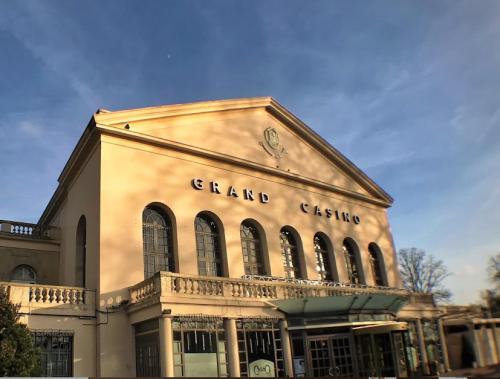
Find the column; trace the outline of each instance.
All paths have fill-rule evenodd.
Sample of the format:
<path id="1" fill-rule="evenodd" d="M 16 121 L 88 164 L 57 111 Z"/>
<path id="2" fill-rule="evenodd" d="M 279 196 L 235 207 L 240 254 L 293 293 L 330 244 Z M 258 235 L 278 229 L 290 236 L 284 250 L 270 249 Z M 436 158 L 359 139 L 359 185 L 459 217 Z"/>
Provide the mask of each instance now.
<path id="1" fill-rule="evenodd" d="M 490 324 L 491 324 L 491 332 L 493 340 L 494 351 L 495 355 L 494 356 L 495 360 L 494 364 L 498 364 L 500 360 L 500 354 L 498 342 L 497 337 L 496 327 L 495 322 L 492 321 Z M 492 316 L 490 311 L 489 317 L 491 320 Z"/>
<path id="2" fill-rule="evenodd" d="M 472 322 L 468 325 L 469 333 L 471 334 L 471 338 L 473 345 L 477 367 L 483 367 L 484 365 L 484 360 L 482 352 L 481 343 L 481 342 L 478 337 L 477 332 L 473 323 Z"/>
<path id="3" fill-rule="evenodd" d="M 229 377 L 240 377 L 240 367 L 239 354 L 237 334 L 236 321 L 235 319 L 224 319 L 227 342 L 228 355 L 229 373 Z"/>
<path id="4" fill-rule="evenodd" d="M 284 365 L 285 371 L 285 376 L 290 377 L 294 377 L 293 370 L 293 364 L 292 359 L 290 339 L 288 331 L 287 320 L 280 320 L 280 328 L 281 340 L 283 352 Z"/>
<path id="5" fill-rule="evenodd" d="M 420 319 L 415 319 L 416 323 L 417 335 L 419 344 L 420 356 L 420 364 L 422 368 L 422 372 L 424 375 L 428 375 L 430 373 L 428 361 L 427 352 L 425 344 L 425 340 L 421 321 Z"/>
<path id="6" fill-rule="evenodd" d="M 437 322 L 440 341 L 443 358 L 444 367 L 445 371 L 450 371 L 450 367 L 447 347 L 446 338 L 444 330 L 443 323 L 441 319 L 438 319 Z"/>
<path id="7" fill-rule="evenodd" d="M 159 320 L 160 358 L 160 375 L 163 377 L 173 377 L 174 375 L 173 343 L 173 339 L 172 320 L 171 316 L 167 315 L 162 315 Z"/>

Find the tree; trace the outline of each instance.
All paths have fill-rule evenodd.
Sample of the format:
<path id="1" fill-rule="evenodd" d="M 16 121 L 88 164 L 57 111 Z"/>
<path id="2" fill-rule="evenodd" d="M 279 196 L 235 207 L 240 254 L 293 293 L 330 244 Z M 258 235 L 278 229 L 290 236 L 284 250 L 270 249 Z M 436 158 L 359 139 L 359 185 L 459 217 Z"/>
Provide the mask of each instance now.
<path id="1" fill-rule="evenodd" d="M 15 305 L 10 302 L 4 289 L 0 287 L 0 376 L 41 376 L 39 349 L 34 347 L 33 340 L 27 326 L 19 322 L 19 305 Z"/>
<path id="2" fill-rule="evenodd" d="M 496 289 L 500 289 L 500 253 L 499 253 L 494 256 L 489 257 L 488 262 L 487 270 L 490 281 L 494 284 Z"/>
<path id="3" fill-rule="evenodd" d="M 494 256 L 489 257 L 488 261 L 487 270 L 488 276 L 490 281 L 493 285 L 493 288 L 484 290 L 482 293 L 482 296 L 487 305 L 488 308 L 492 315 L 492 317 L 496 317 L 500 316 L 500 252 Z"/>
<path id="4" fill-rule="evenodd" d="M 400 270 L 404 287 L 411 291 L 422 293 L 432 293 L 436 301 L 445 302 L 449 300 L 452 296 L 451 291 L 443 286 L 443 280 L 451 274 L 442 261 L 435 258 L 431 255 L 427 255 L 425 251 L 417 248 L 405 248 L 399 250 L 398 254 Z"/>

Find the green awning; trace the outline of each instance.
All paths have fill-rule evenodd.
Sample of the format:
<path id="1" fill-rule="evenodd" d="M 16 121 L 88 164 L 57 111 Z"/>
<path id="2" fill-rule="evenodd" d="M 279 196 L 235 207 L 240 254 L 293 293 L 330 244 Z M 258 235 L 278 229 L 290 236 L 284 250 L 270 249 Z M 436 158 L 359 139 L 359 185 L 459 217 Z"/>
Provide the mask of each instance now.
<path id="1" fill-rule="evenodd" d="M 275 300 L 271 302 L 282 311 L 288 314 L 303 314 L 326 313 L 343 313 L 361 311 L 384 311 L 392 313 L 397 313 L 406 302 L 408 297 L 398 295 L 384 294 L 354 294 L 349 295 L 318 297 L 313 297 L 298 299 Z"/>

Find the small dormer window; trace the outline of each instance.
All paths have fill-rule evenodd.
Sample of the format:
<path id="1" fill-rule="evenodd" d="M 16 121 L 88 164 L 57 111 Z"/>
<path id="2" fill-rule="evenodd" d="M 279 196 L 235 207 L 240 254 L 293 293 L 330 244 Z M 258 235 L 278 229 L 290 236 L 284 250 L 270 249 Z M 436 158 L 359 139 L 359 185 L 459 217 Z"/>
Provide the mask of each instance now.
<path id="1" fill-rule="evenodd" d="M 18 265 L 14 270 L 12 276 L 12 281 L 18 282 L 31 283 L 36 283 L 36 275 L 35 271 L 31 266 L 27 265 Z"/>

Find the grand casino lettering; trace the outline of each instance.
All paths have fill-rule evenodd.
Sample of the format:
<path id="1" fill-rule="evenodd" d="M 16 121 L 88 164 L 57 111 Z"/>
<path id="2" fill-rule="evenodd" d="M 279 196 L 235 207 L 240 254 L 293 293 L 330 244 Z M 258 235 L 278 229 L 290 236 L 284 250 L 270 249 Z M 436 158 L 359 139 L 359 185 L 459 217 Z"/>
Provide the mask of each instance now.
<path id="1" fill-rule="evenodd" d="M 212 193 L 219 194 L 225 193 L 227 196 L 237 198 L 238 198 L 241 194 L 244 200 L 254 201 L 257 198 L 264 204 L 268 203 L 270 199 L 267 193 L 263 192 L 255 193 L 252 189 L 244 188 L 240 193 L 236 187 L 231 185 L 226 188 L 222 188 L 218 181 L 210 181 L 207 186 Z M 194 178 L 191 182 L 194 189 L 198 190 L 202 190 L 206 189 L 204 180 L 200 178 Z"/>
<path id="2" fill-rule="evenodd" d="M 359 216 L 344 211 L 340 211 L 336 209 L 328 208 L 323 208 L 318 205 L 310 206 L 307 202 L 302 202 L 300 205 L 301 210 L 305 213 L 309 213 L 320 217 L 333 218 L 339 221 L 347 222 L 351 222 L 351 221 L 355 224 L 359 224 L 361 220 Z"/>
<path id="3" fill-rule="evenodd" d="M 231 185 L 224 187 L 217 181 L 213 180 L 209 181 L 199 178 L 192 178 L 191 183 L 193 188 L 200 191 L 207 190 L 215 194 L 223 194 L 229 197 L 236 198 L 242 198 L 245 200 L 252 201 L 257 200 L 264 204 L 269 203 L 270 197 L 268 193 L 264 192 L 254 192 L 252 189 L 246 188 L 239 190 L 235 186 Z M 328 208 L 323 208 L 318 205 L 310 205 L 303 201 L 300 205 L 300 209 L 305 213 L 320 217 L 325 217 L 329 219 L 333 219 L 344 222 L 357 224 L 361 221 L 359 216 L 345 211 L 339 211 L 338 209 Z"/>

